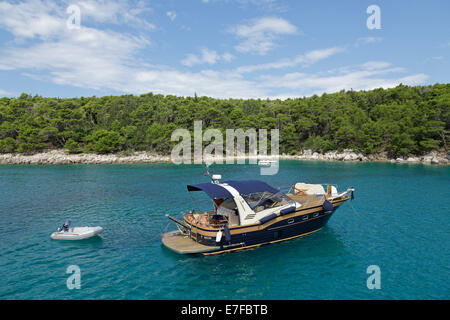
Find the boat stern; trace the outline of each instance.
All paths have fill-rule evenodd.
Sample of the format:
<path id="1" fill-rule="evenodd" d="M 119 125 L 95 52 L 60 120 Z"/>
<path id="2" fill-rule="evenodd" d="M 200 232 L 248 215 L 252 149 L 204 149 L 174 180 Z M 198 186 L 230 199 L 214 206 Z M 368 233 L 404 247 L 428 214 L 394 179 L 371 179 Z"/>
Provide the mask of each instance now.
<path id="1" fill-rule="evenodd" d="M 196 242 L 178 230 L 169 232 L 162 234 L 162 242 L 165 247 L 180 254 L 191 254 L 212 252 L 217 251 L 222 248 L 218 246 L 207 246 Z"/>

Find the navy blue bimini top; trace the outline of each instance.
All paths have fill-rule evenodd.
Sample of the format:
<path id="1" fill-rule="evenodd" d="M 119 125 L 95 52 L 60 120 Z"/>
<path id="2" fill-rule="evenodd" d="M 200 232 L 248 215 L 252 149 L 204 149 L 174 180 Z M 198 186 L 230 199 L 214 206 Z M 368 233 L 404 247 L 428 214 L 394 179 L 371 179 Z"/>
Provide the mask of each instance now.
<path id="1" fill-rule="evenodd" d="M 224 181 L 223 184 L 227 184 L 237 190 L 241 194 L 249 194 L 259 192 L 265 192 L 278 193 L 279 191 L 266 183 L 258 180 L 236 181 Z M 188 191 L 203 191 L 208 194 L 209 197 L 213 199 L 219 198 L 224 199 L 233 197 L 230 192 L 220 185 L 212 183 L 201 183 L 203 184 L 191 185 L 187 185 Z"/>

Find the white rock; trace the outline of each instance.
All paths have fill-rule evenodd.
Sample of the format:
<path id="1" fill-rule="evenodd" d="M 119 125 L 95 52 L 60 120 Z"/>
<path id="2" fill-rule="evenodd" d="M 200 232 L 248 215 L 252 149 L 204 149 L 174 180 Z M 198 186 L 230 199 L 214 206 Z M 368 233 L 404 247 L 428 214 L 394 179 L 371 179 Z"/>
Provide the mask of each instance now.
<path id="1" fill-rule="evenodd" d="M 353 152 L 350 152 L 346 153 L 346 154 L 343 159 L 345 161 L 353 161 L 358 159 L 358 156 Z"/>

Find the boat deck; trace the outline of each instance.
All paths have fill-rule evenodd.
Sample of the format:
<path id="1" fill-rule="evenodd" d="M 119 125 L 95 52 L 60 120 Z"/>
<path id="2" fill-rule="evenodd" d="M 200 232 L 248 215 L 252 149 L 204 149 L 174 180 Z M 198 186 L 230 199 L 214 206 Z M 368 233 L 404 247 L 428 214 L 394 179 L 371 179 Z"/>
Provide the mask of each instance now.
<path id="1" fill-rule="evenodd" d="M 287 196 L 293 200 L 301 204 L 303 209 L 313 207 L 319 206 L 323 204 L 324 198 L 323 196 L 319 197 L 315 195 L 307 195 L 299 193 L 296 193 L 292 194 L 286 194 L 286 197 Z"/>
<path id="2" fill-rule="evenodd" d="M 165 246 L 170 249 L 178 253 L 183 254 L 205 253 L 220 250 L 220 246 L 206 246 L 196 242 L 184 235 L 178 230 L 174 231 L 168 232 L 162 235 L 162 241 Z"/>

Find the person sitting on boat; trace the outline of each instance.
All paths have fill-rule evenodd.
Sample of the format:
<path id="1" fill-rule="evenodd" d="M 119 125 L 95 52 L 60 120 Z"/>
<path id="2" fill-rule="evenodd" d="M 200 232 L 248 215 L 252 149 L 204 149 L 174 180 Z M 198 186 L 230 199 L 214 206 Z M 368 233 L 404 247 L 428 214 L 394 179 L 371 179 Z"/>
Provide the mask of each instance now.
<path id="1" fill-rule="evenodd" d="M 195 220 L 194 213 L 192 209 L 191 211 L 190 209 L 189 214 L 187 217 L 188 222 L 193 223 Z"/>
<path id="2" fill-rule="evenodd" d="M 64 232 L 68 232 L 69 231 L 69 227 L 71 223 L 71 222 L 72 221 L 68 220 L 63 224 L 62 229 Z"/>
<path id="3" fill-rule="evenodd" d="M 294 185 L 290 187 L 293 188 L 296 192 L 297 193 L 301 195 L 306 195 L 306 193 L 308 190 L 309 189 L 304 189 L 298 188 Z"/>
<path id="4" fill-rule="evenodd" d="M 188 222 L 194 224 L 207 226 L 208 224 L 207 214 L 194 214 L 194 212 L 193 211 L 189 211 L 189 215 L 187 217 Z"/>
<path id="5" fill-rule="evenodd" d="M 209 225 L 207 216 L 206 214 L 202 214 L 200 217 L 199 221 L 198 219 L 198 224 L 200 225 L 207 226 Z"/>

